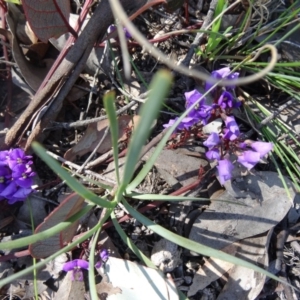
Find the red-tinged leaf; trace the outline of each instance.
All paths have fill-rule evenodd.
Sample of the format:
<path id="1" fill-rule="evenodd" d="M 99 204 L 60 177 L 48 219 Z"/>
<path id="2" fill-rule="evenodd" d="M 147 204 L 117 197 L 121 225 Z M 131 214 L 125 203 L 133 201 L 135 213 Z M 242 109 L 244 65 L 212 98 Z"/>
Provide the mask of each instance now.
<path id="1" fill-rule="evenodd" d="M 82 209 L 84 203 L 84 199 L 77 194 L 73 193 L 61 202 L 61 204 L 45 219 L 43 223 L 36 228 L 35 233 L 36 234 L 51 228 L 56 225 L 66 220 Z M 29 251 L 32 256 L 36 258 L 43 258 L 51 255 L 60 250 L 63 246 L 71 241 L 75 234 L 79 221 L 77 221 L 65 230 L 45 240 L 34 243 L 29 246 Z"/>
<path id="2" fill-rule="evenodd" d="M 56 38 L 63 34 L 67 32 L 71 32 L 72 34 L 76 34 L 68 22 L 69 18 L 70 10 L 70 2 L 67 0 L 23 0 L 22 2 L 26 17 L 33 31 L 36 35 L 41 41 L 46 42 L 52 37 Z"/>

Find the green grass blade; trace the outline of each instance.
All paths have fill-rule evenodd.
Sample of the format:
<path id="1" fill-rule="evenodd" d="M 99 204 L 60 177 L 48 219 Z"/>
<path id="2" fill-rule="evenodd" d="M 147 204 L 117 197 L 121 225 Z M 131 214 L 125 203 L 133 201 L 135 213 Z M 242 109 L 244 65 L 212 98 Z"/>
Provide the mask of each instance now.
<path id="1" fill-rule="evenodd" d="M 94 206 L 95 205 L 89 204 L 85 207 L 79 212 L 75 214 L 71 217 L 67 219 L 67 220 L 56 225 L 51 228 L 44 231 L 40 233 L 32 235 L 33 236 L 26 237 L 11 241 L 5 242 L 0 243 L 0 250 L 9 250 L 17 248 L 20 248 L 36 242 L 44 240 L 64 230 L 71 225 L 80 218 L 90 211 Z"/>
<path id="2" fill-rule="evenodd" d="M 164 99 L 167 95 L 171 85 L 172 79 L 170 72 L 164 70 L 157 73 L 154 78 L 150 85 L 150 90 L 149 97 L 145 104 L 142 106 L 141 113 L 141 117 L 137 127 L 134 131 L 131 141 L 129 145 L 128 152 L 124 169 L 124 176 L 121 185 L 125 188 L 131 180 L 134 173 L 135 168 L 137 161 L 138 163 L 140 153 L 142 148 L 150 134 L 150 129 L 159 112 L 161 106 Z"/>
<path id="3" fill-rule="evenodd" d="M 109 217 L 112 211 L 112 209 L 107 209 L 104 215 L 101 219 L 97 226 L 97 231 L 95 235 L 91 246 L 91 250 L 89 256 L 89 267 L 88 278 L 89 282 L 90 294 L 92 300 L 97 300 L 99 299 L 95 282 L 95 274 L 94 269 L 95 263 L 94 259 L 96 246 L 98 242 L 98 238 L 102 227 Z"/>
<path id="4" fill-rule="evenodd" d="M 79 195 L 86 199 L 87 199 L 95 204 L 100 206 L 102 207 L 109 208 L 114 207 L 115 204 L 107 201 L 99 197 L 95 194 L 90 191 L 82 185 L 65 170 L 51 157 L 48 155 L 42 146 L 35 142 L 33 142 L 32 146 L 33 150 L 37 153 L 39 157 L 43 159 L 48 166 L 54 171 L 64 180 L 65 180 L 67 185 Z"/>
<path id="5" fill-rule="evenodd" d="M 118 185 L 120 182 L 119 172 L 118 155 L 118 138 L 119 134 L 118 125 L 118 121 L 115 107 L 114 103 L 115 99 L 115 93 L 113 92 L 108 92 L 104 97 L 104 104 L 108 118 L 110 126 L 111 137 L 113 150 L 113 154 L 116 173 L 117 183 Z"/>
<path id="6" fill-rule="evenodd" d="M 133 242 L 126 234 L 118 222 L 114 213 L 115 212 L 112 212 L 111 217 L 112 220 L 115 227 L 115 228 L 123 241 L 135 254 L 135 255 L 149 267 L 156 269 L 158 269 L 156 267 L 149 258 L 144 255 Z"/>

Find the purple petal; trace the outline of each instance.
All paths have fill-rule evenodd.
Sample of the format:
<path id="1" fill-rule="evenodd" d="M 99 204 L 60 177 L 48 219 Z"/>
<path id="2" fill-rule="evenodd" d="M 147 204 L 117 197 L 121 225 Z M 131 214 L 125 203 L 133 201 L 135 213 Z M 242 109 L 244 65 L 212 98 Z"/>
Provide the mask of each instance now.
<path id="1" fill-rule="evenodd" d="M 4 166 L 8 165 L 8 161 L 9 155 L 8 157 L 9 151 L 5 150 L 4 151 L 0 151 L 0 166 Z"/>
<path id="2" fill-rule="evenodd" d="M 228 139 L 228 140 L 232 141 L 236 140 L 239 136 L 241 134 L 237 133 L 239 134 L 234 133 L 229 130 L 225 128 L 224 131 L 225 132 L 223 136 L 224 139 Z"/>
<path id="3" fill-rule="evenodd" d="M 236 122 L 234 117 L 232 116 L 227 116 L 225 122 L 227 128 L 232 132 L 239 131 L 239 128 Z"/>
<path id="4" fill-rule="evenodd" d="M 177 127 L 175 131 L 178 130 L 188 129 L 192 126 L 197 123 L 197 120 L 193 118 L 189 117 L 185 117 Z M 166 128 L 173 126 L 173 125 L 178 119 L 178 117 L 174 118 L 176 119 L 170 119 L 168 124 L 164 124 L 163 127 Z"/>
<path id="5" fill-rule="evenodd" d="M 199 91 L 195 89 L 189 92 L 184 93 L 186 100 L 186 107 L 187 109 L 200 99 L 200 98 L 204 96 L 199 92 L 197 92 Z M 203 99 L 205 99 L 204 97 Z"/>
<path id="6" fill-rule="evenodd" d="M 262 158 L 263 157 L 273 149 L 273 144 L 271 143 L 266 142 L 262 142 L 258 141 L 259 142 L 254 142 L 250 144 L 251 148 L 260 154 L 260 158 Z"/>
<path id="7" fill-rule="evenodd" d="M 117 26 L 116 26 L 112 24 L 112 25 L 109 26 L 107 30 L 108 33 L 111 33 L 117 30 Z M 128 39 L 132 38 L 132 36 L 126 28 L 123 28 L 124 32 L 126 38 Z"/>
<path id="8" fill-rule="evenodd" d="M 100 254 L 100 258 L 104 261 L 106 261 L 108 259 L 109 255 L 108 251 L 106 249 L 102 249 L 104 250 L 101 250 Z"/>
<path id="9" fill-rule="evenodd" d="M 218 134 L 214 132 L 213 131 L 204 143 L 203 143 L 206 147 L 211 148 L 219 144 L 220 143 L 220 139 Z"/>
<path id="10" fill-rule="evenodd" d="M 224 138 L 227 139 L 232 140 L 230 141 L 237 139 L 240 135 L 239 127 L 238 126 L 233 116 L 227 116 L 225 122 L 226 126 L 228 130 L 225 130 L 225 133 Z"/>
<path id="11" fill-rule="evenodd" d="M 222 183 L 222 185 L 226 182 L 224 181 L 230 180 L 232 176 L 231 173 L 234 168 L 233 164 L 228 160 L 226 159 L 222 160 L 220 160 L 218 165 L 217 167 L 219 175 L 221 185 Z"/>
<path id="12" fill-rule="evenodd" d="M 221 95 L 218 100 L 218 104 L 224 109 L 228 108 L 232 108 L 233 106 L 233 97 L 230 92 L 224 91 Z"/>
<path id="13" fill-rule="evenodd" d="M 86 260 L 80 259 L 75 260 L 77 261 L 77 267 L 88 270 L 89 268 L 89 264 Z"/>
<path id="14" fill-rule="evenodd" d="M 235 72 L 231 74 L 228 73 L 230 73 L 230 69 L 229 67 L 225 67 L 218 70 L 213 71 L 211 75 L 212 77 L 212 78 L 220 80 L 223 79 L 234 80 L 238 78 L 239 74 L 238 72 Z M 212 87 L 214 85 L 211 83 L 207 82 L 205 88 L 206 91 Z M 233 89 L 236 87 L 234 86 L 227 86 L 228 89 Z"/>
<path id="15" fill-rule="evenodd" d="M 28 195 L 32 193 L 33 190 L 30 188 L 19 188 L 16 193 L 15 193 L 11 196 L 7 198 L 8 200 L 8 204 L 13 204 L 18 201 L 25 201 Z"/>
<path id="16" fill-rule="evenodd" d="M 215 160 L 220 160 L 220 154 L 218 149 L 212 149 L 206 152 L 206 157 L 211 160 L 217 159 Z"/>
<path id="17" fill-rule="evenodd" d="M 227 76 L 227 79 L 230 80 L 234 80 L 238 78 L 239 77 L 239 73 L 237 72 L 235 72 Z M 228 86 L 225 88 L 230 89 L 235 89 L 235 87 L 233 84 L 232 86 Z"/>
<path id="18" fill-rule="evenodd" d="M 177 121 L 178 117 L 174 119 L 170 119 L 168 123 L 163 125 L 164 128 L 167 128 L 173 126 L 173 124 Z"/>
<path id="19" fill-rule="evenodd" d="M 198 120 L 190 117 L 187 117 L 183 119 L 177 128 L 178 128 L 179 130 L 188 129 L 198 122 Z"/>
<path id="20" fill-rule="evenodd" d="M 14 194 L 15 194 L 17 190 L 17 186 L 15 182 L 13 181 L 12 180 L 0 194 L 0 196 L 4 197 L 5 198 L 9 198 Z"/>
<path id="21" fill-rule="evenodd" d="M 74 260 L 67 262 L 63 265 L 62 270 L 66 272 L 70 271 L 77 267 L 77 260 Z"/>
<path id="22" fill-rule="evenodd" d="M 260 159 L 260 155 L 258 152 L 250 151 L 245 151 L 242 153 L 243 154 L 238 156 L 238 162 L 242 164 L 244 166 L 249 170 L 255 166 L 259 161 Z"/>
<path id="23" fill-rule="evenodd" d="M 16 149 L 12 149 L 14 150 L 9 151 L 9 155 L 8 164 L 11 169 L 13 169 L 16 165 L 27 164 L 28 162 L 32 157 L 33 156 L 26 156 L 24 151 L 22 149 L 18 148 Z"/>
<path id="24" fill-rule="evenodd" d="M 222 70 L 224 69 L 219 69 L 221 70 L 216 70 L 211 73 L 211 77 L 215 79 L 221 80 L 223 78 L 222 74 Z M 210 89 L 214 84 L 215 83 L 206 82 L 205 89 L 206 91 Z M 228 67 L 229 71 L 231 70 Z M 211 91 L 212 93 L 215 89 L 212 91 Z"/>
<path id="25" fill-rule="evenodd" d="M 213 71 L 212 74 L 214 76 L 216 77 L 214 78 L 226 78 L 230 72 L 230 68 L 229 67 L 226 67 L 222 68 L 218 70 Z"/>
<path id="26" fill-rule="evenodd" d="M 125 36 L 127 39 L 131 39 L 132 37 L 132 35 L 130 33 L 127 28 L 123 28 L 125 35 Z"/>
<path id="27" fill-rule="evenodd" d="M 245 142 L 241 142 L 239 145 L 240 148 L 242 149 L 246 149 L 247 145 Z"/>

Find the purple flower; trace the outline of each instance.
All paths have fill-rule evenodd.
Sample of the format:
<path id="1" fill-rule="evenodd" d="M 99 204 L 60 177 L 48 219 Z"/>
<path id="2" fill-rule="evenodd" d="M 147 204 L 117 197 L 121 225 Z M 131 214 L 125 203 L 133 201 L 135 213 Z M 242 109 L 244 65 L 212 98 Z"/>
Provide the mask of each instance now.
<path id="1" fill-rule="evenodd" d="M 230 68 L 228 67 L 223 68 L 218 70 L 216 70 L 211 73 L 212 77 L 212 78 L 220 80 L 223 79 L 234 80 L 238 78 L 239 74 L 238 72 L 233 72 L 235 73 L 230 74 Z M 214 84 L 210 83 L 211 82 L 206 82 L 205 90 L 207 91 L 207 90 L 211 88 Z M 229 89 L 233 89 L 236 87 L 234 86 L 228 86 L 225 88 Z"/>
<path id="2" fill-rule="evenodd" d="M 8 181 L 6 186 L 2 191 L 0 194 L 0 197 L 3 198 L 10 199 L 17 191 L 17 187 L 18 189 L 16 182 L 13 180 L 9 181 Z"/>
<path id="3" fill-rule="evenodd" d="M 72 280 L 77 280 L 82 281 L 83 279 L 83 274 L 82 269 L 88 270 L 89 268 L 89 263 L 85 260 L 80 259 L 77 259 L 73 260 L 64 264 L 62 270 L 66 272 L 71 271 L 72 271 Z"/>
<path id="4" fill-rule="evenodd" d="M 215 160 L 220 160 L 220 154 L 218 149 L 216 148 L 214 148 L 206 152 L 206 157 L 211 160 L 217 159 Z"/>
<path id="5" fill-rule="evenodd" d="M 220 181 L 221 184 L 223 185 L 227 180 L 231 179 L 232 176 L 231 173 L 234 168 L 233 164 L 228 160 L 226 159 L 222 160 L 219 160 L 219 163 L 217 167 L 219 175 Z"/>
<path id="6" fill-rule="evenodd" d="M 221 108 L 225 110 L 225 109 L 230 108 L 236 108 L 240 107 L 241 103 L 242 102 L 238 102 L 234 101 L 232 94 L 227 91 L 223 91 L 223 92 L 219 98 L 218 100 L 218 104 Z"/>
<path id="7" fill-rule="evenodd" d="M 273 144 L 271 143 L 258 141 L 256 142 L 252 142 L 250 145 L 251 148 L 260 154 L 260 158 L 262 158 L 273 149 Z"/>
<path id="8" fill-rule="evenodd" d="M 33 179 L 31 177 L 35 176 L 35 174 L 30 167 L 26 167 L 26 166 L 22 164 L 20 165 L 16 165 L 12 170 L 12 177 L 19 186 L 25 188 L 29 188 L 31 187 L 33 183 Z"/>
<path id="9" fill-rule="evenodd" d="M 8 204 L 13 204 L 18 201 L 24 201 L 27 197 L 28 195 L 32 193 L 33 189 L 31 188 L 25 188 L 19 187 L 16 192 L 12 195 L 8 197 L 7 196 Z"/>
<path id="10" fill-rule="evenodd" d="M 0 151 L 0 200 L 7 199 L 9 204 L 12 204 L 18 201 L 24 201 L 27 197 L 33 190 L 31 187 L 33 183 L 33 179 L 32 177 L 36 175 L 32 170 L 30 166 L 33 162 L 29 159 L 32 159 L 32 156 L 27 156 L 22 149 L 17 148 L 7 151 Z"/>
<path id="11" fill-rule="evenodd" d="M 205 99 L 201 93 L 200 93 L 195 89 L 193 90 L 185 93 L 186 103 L 186 107 L 187 109 L 194 105 L 198 100 L 199 102 L 193 109 L 189 112 L 188 117 L 190 117 L 198 121 L 202 121 L 203 125 L 207 124 L 207 122 L 211 116 L 212 107 L 208 105 L 205 104 L 206 99 Z M 200 100 L 200 101 L 199 100 L 200 98 L 204 98 Z"/>
<path id="12" fill-rule="evenodd" d="M 248 150 L 249 151 L 245 151 L 240 155 L 238 157 L 238 162 L 242 164 L 244 166 L 249 170 L 253 168 L 259 161 L 260 160 L 260 156 L 259 152 L 250 151 Z"/>
<path id="13" fill-rule="evenodd" d="M 106 249 L 102 249 L 99 256 L 100 256 L 100 260 L 96 263 L 95 267 L 98 268 L 100 268 L 101 267 L 103 262 L 105 263 L 108 259 L 109 258 L 109 254 L 107 250 Z"/>
<path id="14" fill-rule="evenodd" d="M 192 118 L 188 117 L 187 117 L 183 119 L 177 127 L 176 130 L 179 130 L 188 129 L 196 123 L 196 120 Z M 173 126 L 173 124 L 178 120 L 178 116 L 177 118 L 169 120 L 169 123 L 163 125 L 164 128 L 167 128 Z"/>
<path id="15" fill-rule="evenodd" d="M 32 164 L 32 161 L 29 160 L 32 159 L 32 156 L 27 156 L 23 150 L 19 148 L 18 148 L 10 151 L 9 150 L 8 157 L 8 164 L 11 169 L 13 169 L 16 165 L 20 165 L 24 164 L 24 165 L 28 164 Z"/>
<path id="16" fill-rule="evenodd" d="M 225 121 L 226 127 L 224 136 L 223 136 L 224 138 L 229 140 L 232 141 L 236 139 L 240 136 L 240 133 L 239 128 L 236 122 L 234 117 L 232 116 L 227 116 Z"/>
<path id="17" fill-rule="evenodd" d="M 206 147 L 211 148 L 219 144 L 220 143 L 220 139 L 218 134 L 214 132 L 213 131 L 204 143 L 203 143 Z"/>

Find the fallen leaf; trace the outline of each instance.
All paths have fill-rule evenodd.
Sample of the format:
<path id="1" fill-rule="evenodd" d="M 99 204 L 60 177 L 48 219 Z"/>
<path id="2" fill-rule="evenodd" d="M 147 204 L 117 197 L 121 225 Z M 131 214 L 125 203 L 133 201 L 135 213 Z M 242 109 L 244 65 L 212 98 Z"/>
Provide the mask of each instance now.
<path id="1" fill-rule="evenodd" d="M 79 142 L 65 153 L 64 157 L 66 160 L 73 161 L 76 156 L 82 156 L 87 153 L 91 152 L 95 149 L 102 137 L 110 122 L 106 119 L 98 122 L 90 124 L 83 135 Z M 125 129 L 131 126 L 132 117 L 128 115 L 123 115 L 118 118 L 119 132 L 119 141 L 125 140 L 127 138 Z M 111 144 L 111 137 L 108 133 L 101 145 L 97 151 L 97 153 L 103 154 L 104 153 L 111 149 L 112 145 Z M 139 117 L 134 115 L 134 123 L 135 125 Z"/>
<path id="2" fill-rule="evenodd" d="M 216 258 L 209 258 L 204 264 L 195 274 L 193 281 L 188 292 L 188 297 L 195 295 L 199 291 L 205 288 L 214 281 L 223 276 L 223 274 L 228 273 L 229 277 L 227 282 L 218 298 L 218 299 L 255 299 L 263 287 L 265 276 L 259 273 L 247 268 L 236 266 L 232 263 L 226 262 Z M 222 249 L 222 251 L 231 255 L 244 259 L 262 267 L 268 267 L 268 247 L 272 230 L 268 232 L 268 233 L 254 237 L 248 238 L 232 244 Z M 234 296 L 238 294 L 238 298 Z M 246 292 L 249 296 L 245 295 Z"/>
<path id="3" fill-rule="evenodd" d="M 248 175 L 235 181 L 228 181 L 225 186 L 227 190 L 215 199 L 220 201 L 212 201 L 209 209 L 205 211 L 195 220 L 188 238 L 215 249 L 221 249 L 234 242 L 242 239 L 260 234 L 269 230 L 279 223 L 284 217 L 290 209 L 292 202 L 289 198 L 277 173 L 273 172 L 259 172 L 254 175 Z M 295 196 L 295 192 L 291 182 L 286 178 L 292 200 Z M 231 204 L 219 200 L 236 201 L 244 205 Z"/>
<path id="4" fill-rule="evenodd" d="M 29 246 L 29 250 L 31 255 L 36 258 L 43 258 L 49 256 L 53 254 L 59 250 L 67 243 L 71 241 L 77 229 L 79 220 L 60 233 L 56 234 L 45 240 L 34 243 Z M 56 208 L 55 208 L 45 220 L 45 221 L 36 228 L 35 233 L 36 234 L 46 230 L 64 221 L 82 209 L 85 199 L 74 193 L 69 196 Z"/>
<path id="5" fill-rule="evenodd" d="M 71 278 L 71 274 L 69 271 L 68 273 L 64 278 L 53 300 L 74 300 L 85 299 L 85 293 L 86 293 L 84 281 L 75 281 L 77 280 L 72 281 Z"/>
<path id="6" fill-rule="evenodd" d="M 70 25 L 69 27 L 68 22 L 70 11 L 70 2 L 65 0 L 66 1 L 48 0 L 23 0 L 22 5 L 31 28 L 36 35 L 41 41 L 46 42 L 52 37 L 57 37 L 70 30 Z"/>
<path id="7" fill-rule="evenodd" d="M 9 12 L 6 17 L 7 18 L 7 22 L 11 32 L 10 42 L 12 45 L 12 51 L 14 59 L 18 66 L 22 75 L 26 81 L 29 86 L 35 91 L 37 90 L 48 72 L 52 64 L 52 60 L 44 60 L 45 66 L 44 68 L 38 67 L 32 64 L 26 59 L 22 50 L 16 37 L 16 26 L 18 19 L 19 15 L 14 15 Z"/>
<path id="8" fill-rule="evenodd" d="M 217 299 L 220 300 L 230 299 L 235 300 L 244 299 L 253 300 L 257 298 L 264 286 L 266 275 L 260 273 L 251 269 L 234 265 L 229 272 L 229 277 L 227 282 L 223 288 Z M 271 235 L 273 230 L 270 231 L 262 235 L 245 239 L 239 242 L 236 257 L 238 257 L 246 260 L 265 269 L 268 267 L 268 249 Z"/>
<path id="9" fill-rule="evenodd" d="M 169 283 L 157 270 L 145 267 L 136 263 L 126 260 L 110 257 L 106 263 L 105 268 L 101 268 L 108 279 L 108 282 L 115 288 L 119 288 L 122 292 L 112 295 L 108 295 L 107 300 L 123 300 L 128 299 L 133 300 L 148 299 L 170 299 L 170 295 L 172 295 L 172 300 L 179 299 L 178 294 L 174 297 L 174 286 Z"/>
<path id="10" fill-rule="evenodd" d="M 193 183 L 198 178 L 199 170 L 200 166 L 205 167 L 209 164 L 207 161 L 203 159 L 185 155 L 180 153 L 176 153 L 175 151 L 171 150 L 164 149 L 160 153 L 154 165 L 158 170 L 159 172 L 164 171 L 168 173 L 184 186 Z M 155 149 L 153 148 L 147 152 L 143 158 L 143 160 L 148 160 L 152 155 Z M 167 181 L 167 176 L 163 178 Z"/>

